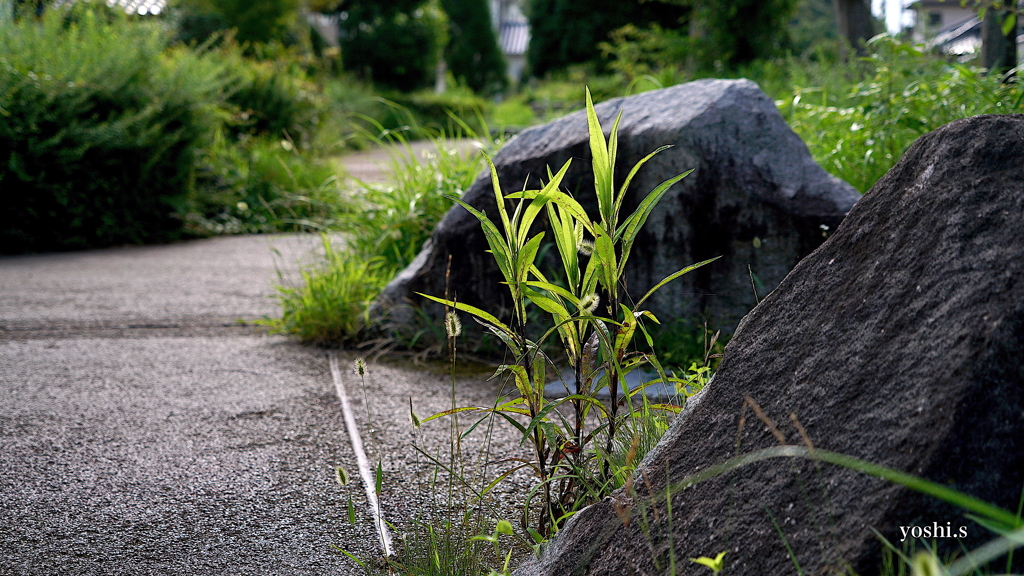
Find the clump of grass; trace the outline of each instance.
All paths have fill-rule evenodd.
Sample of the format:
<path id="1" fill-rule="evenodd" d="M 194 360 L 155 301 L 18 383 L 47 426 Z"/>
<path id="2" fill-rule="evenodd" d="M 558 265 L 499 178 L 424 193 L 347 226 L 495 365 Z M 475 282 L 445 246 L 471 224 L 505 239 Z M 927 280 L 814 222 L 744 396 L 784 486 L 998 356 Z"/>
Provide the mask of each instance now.
<path id="1" fill-rule="evenodd" d="M 389 131 L 381 129 L 383 136 L 371 138 L 375 146 L 389 147 L 391 155 L 389 166 L 391 178 L 385 183 L 357 182 L 352 195 L 361 208 L 341 225 L 349 238 L 349 245 L 354 252 L 366 256 L 381 256 L 397 271 L 405 267 L 413 260 L 440 220 L 451 206 L 445 195 L 460 196 L 479 176 L 484 163 L 475 150 L 467 150 L 459 145 L 460 138 L 447 136 L 444 132 L 431 134 L 427 138 L 433 145 L 422 158 L 417 158 L 405 131 Z M 486 141 L 477 140 L 481 146 L 490 147 Z"/>
<path id="2" fill-rule="evenodd" d="M 292 218 L 286 221 L 309 227 L 320 226 L 325 219 L 343 240 L 342 245 L 328 248 L 321 266 L 304 272 L 301 285 L 279 287 L 278 298 L 282 306 L 282 318 L 264 320 L 276 332 L 293 334 L 302 341 L 327 345 L 352 344 L 365 337 L 367 307 L 393 277 L 413 260 L 450 206 L 446 196 L 460 196 L 478 176 L 483 164 L 476 151 L 459 146 L 457 137 L 416 127 L 401 131 L 390 131 L 375 123 L 378 133 L 362 132 L 364 138 L 393 152 L 389 163 L 391 179 L 384 183 L 332 180 L 324 184 L 328 195 L 338 193 L 347 199 L 344 210 L 321 212 L 319 222 Z M 424 158 L 417 158 L 407 136 L 411 132 L 428 135 L 434 145 Z M 301 196 L 302 208 L 317 208 L 316 196 Z M 455 136 L 476 136 L 466 124 Z M 483 145 L 495 143 L 484 140 Z"/>
<path id="3" fill-rule="evenodd" d="M 380 258 L 368 259 L 353 258 L 344 248 L 337 248 L 326 233 L 323 237 L 324 259 L 320 267 L 301 272 L 302 284 L 298 286 L 279 285 L 277 297 L 282 306 L 282 317 L 278 319 L 264 319 L 261 323 L 269 325 L 274 332 L 293 334 L 303 342 L 333 345 L 351 343 L 366 325 L 368 306 L 391 277 L 392 270 Z"/>

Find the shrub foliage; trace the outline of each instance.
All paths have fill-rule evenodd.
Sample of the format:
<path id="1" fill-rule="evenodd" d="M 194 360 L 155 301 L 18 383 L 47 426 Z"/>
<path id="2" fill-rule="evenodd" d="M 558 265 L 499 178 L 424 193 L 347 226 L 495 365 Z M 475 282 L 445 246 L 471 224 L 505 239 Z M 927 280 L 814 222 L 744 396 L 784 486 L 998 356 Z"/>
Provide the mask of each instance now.
<path id="1" fill-rule="evenodd" d="M 75 19 L 58 10 L 47 11 L 39 21 L 28 19 L 6 23 L 0 42 L 0 198 L 6 208 L 0 233 L 0 250 L 6 253 L 172 240 L 181 234 L 181 215 L 191 200 L 193 164 L 200 142 L 217 122 L 215 103 L 224 89 L 219 68 L 187 52 L 165 57 L 163 40 L 156 29 L 143 25 L 125 26 L 122 17 L 83 10 Z"/>

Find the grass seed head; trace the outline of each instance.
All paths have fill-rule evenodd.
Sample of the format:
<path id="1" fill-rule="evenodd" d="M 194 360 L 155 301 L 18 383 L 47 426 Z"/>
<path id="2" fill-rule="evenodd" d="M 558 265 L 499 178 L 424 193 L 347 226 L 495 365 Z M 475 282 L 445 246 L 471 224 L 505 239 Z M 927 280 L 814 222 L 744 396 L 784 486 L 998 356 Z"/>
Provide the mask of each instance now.
<path id="1" fill-rule="evenodd" d="M 446 332 L 449 338 L 456 338 L 462 334 L 462 324 L 455 312 L 450 311 L 446 313 L 445 320 L 445 326 Z"/>

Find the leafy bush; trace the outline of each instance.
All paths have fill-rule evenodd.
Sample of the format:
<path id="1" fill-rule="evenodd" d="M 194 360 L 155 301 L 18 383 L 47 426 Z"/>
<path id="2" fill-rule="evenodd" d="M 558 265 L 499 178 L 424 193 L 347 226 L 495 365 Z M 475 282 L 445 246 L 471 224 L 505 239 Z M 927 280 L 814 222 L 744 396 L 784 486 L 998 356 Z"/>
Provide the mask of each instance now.
<path id="1" fill-rule="evenodd" d="M 873 53 L 861 64 L 869 66 L 866 78 L 860 82 L 813 87 L 798 87 L 779 104 L 791 127 L 804 139 L 815 158 L 826 170 L 844 179 L 863 193 L 893 166 L 916 138 L 954 120 L 985 113 L 1012 113 L 1024 111 L 1024 85 L 1017 81 L 1003 82 L 999 75 L 985 75 L 981 69 L 949 62 L 886 36 L 880 36 L 868 44 Z"/>
<path id="2" fill-rule="evenodd" d="M 450 90 L 439 95 L 432 90 L 423 90 L 410 93 L 391 93 L 387 95 L 385 112 L 378 115 L 381 126 L 387 129 L 414 128 L 414 132 L 408 135 L 415 137 L 440 133 L 452 134 L 463 131 L 463 127 L 451 117 L 454 115 L 470 126 L 472 133 L 486 133 L 486 126 L 482 120 L 490 108 L 488 101 L 463 88 Z"/>
<path id="3" fill-rule="evenodd" d="M 319 268 L 302 272 L 303 282 L 298 286 L 282 286 L 278 288 L 278 298 L 282 305 L 282 319 L 264 321 L 275 331 L 293 334 L 304 342 L 319 344 L 327 343 L 334 344 L 351 342 L 354 336 L 360 333 L 365 324 L 368 305 L 380 292 L 394 273 L 391 269 L 384 267 L 380 259 L 365 260 L 351 257 L 346 251 L 334 247 L 329 238 L 325 234 L 323 241 L 325 252 L 325 260 Z"/>
<path id="4" fill-rule="evenodd" d="M 342 232 L 345 248 L 328 248 L 326 261 L 319 267 L 303 274 L 303 283 L 297 286 L 285 286 L 279 289 L 283 317 L 265 321 L 274 331 L 292 334 L 306 342 L 338 344 L 355 342 L 363 335 L 364 321 L 351 321 L 365 314 L 366 307 L 395 275 L 413 260 L 437 223 L 451 206 L 445 195 L 459 195 L 473 183 L 482 168 L 482 161 L 475 151 L 461 150 L 442 134 L 434 137 L 435 149 L 425 158 L 417 158 L 399 132 L 388 140 L 377 139 L 376 145 L 395 145 L 391 163 L 392 181 L 388 183 L 363 183 L 358 190 L 349 193 L 354 208 L 341 216 L 334 228 Z"/>
<path id="5" fill-rule="evenodd" d="M 518 97 L 532 108 L 538 119 L 550 120 L 583 108 L 585 104 L 584 93 L 580 86 L 588 86 L 595 102 L 599 102 L 612 98 L 626 95 L 628 84 L 620 77 L 616 75 L 595 76 L 592 67 L 581 65 L 570 67 L 560 72 L 553 74 L 543 82 L 524 88 Z"/>
<path id="6" fill-rule="evenodd" d="M 238 41 L 245 43 L 263 43 L 275 41 L 294 43 L 293 31 L 295 27 L 300 3 L 296 0 L 177 0 L 171 8 L 174 14 L 177 39 L 186 42 L 204 42 L 218 32 L 233 29 Z"/>
<path id="7" fill-rule="evenodd" d="M 232 70 L 236 75 L 228 103 L 238 108 L 231 126 L 236 134 L 268 135 L 274 138 L 288 136 L 300 143 L 309 143 L 324 112 L 318 88 L 303 71 L 287 62 L 259 62 L 242 58 L 237 50 L 219 49 L 218 54 L 230 53 L 233 63 Z"/>
<path id="8" fill-rule="evenodd" d="M 341 3 L 340 9 L 346 17 L 340 21 L 340 40 L 344 67 L 380 85 L 403 91 L 411 91 L 429 85 L 435 77 L 436 65 L 447 42 L 447 17 L 436 0 L 403 0 L 399 2 L 385 2 L 351 0 Z"/>
<path id="9" fill-rule="evenodd" d="M 606 40 L 610 32 L 627 24 L 632 23 L 643 26 L 653 22 L 665 27 L 677 26 L 693 9 L 688 6 L 674 6 L 660 2 L 648 2 L 641 0 L 593 0 L 589 2 L 581 2 L 574 0 L 529 0 L 525 3 L 531 29 L 531 39 L 528 49 L 527 58 L 531 74 L 537 77 L 543 77 L 552 72 L 563 70 L 574 64 L 589 63 L 598 67 L 603 66 L 597 44 Z"/>
<path id="10" fill-rule="evenodd" d="M 158 30 L 144 23 L 130 22 L 121 14 L 102 14 L 86 8 L 69 20 L 63 10 L 49 10 L 40 21 L 29 19 L 4 23 L 0 41 L 0 199 L 5 207 L 0 243 L 3 253 L 91 247 L 115 244 L 166 241 L 182 235 L 182 216 L 192 199 L 194 163 L 200 144 L 218 121 L 216 104 L 222 99 L 224 83 L 221 66 L 187 51 L 164 57 L 164 41 Z"/>
<path id="11" fill-rule="evenodd" d="M 187 217 L 188 231 L 197 235 L 283 232 L 328 230 L 336 226 L 349 208 L 333 167 L 304 153 L 290 140 L 261 138 L 232 141 L 230 136 L 221 135 L 204 151 L 197 178 L 198 196 L 194 210 Z"/>
<path id="12" fill-rule="evenodd" d="M 504 91 L 508 84 L 505 62 L 492 27 L 487 2 L 483 0 L 441 0 L 441 4 L 450 19 L 449 33 L 451 38 L 445 51 L 445 60 L 453 76 L 459 81 L 477 92 L 488 94 Z"/>

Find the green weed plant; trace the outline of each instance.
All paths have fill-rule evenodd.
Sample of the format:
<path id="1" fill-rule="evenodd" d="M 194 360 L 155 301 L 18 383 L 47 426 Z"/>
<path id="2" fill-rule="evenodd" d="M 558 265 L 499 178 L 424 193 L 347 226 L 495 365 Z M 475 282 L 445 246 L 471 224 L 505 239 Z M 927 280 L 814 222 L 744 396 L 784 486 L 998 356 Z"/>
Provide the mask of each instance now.
<path id="1" fill-rule="evenodd" d="M 642 321 L 658 322 L 655 316 L 641 307 L 658 288 L 711 260 L 689 266 L 663 279 L 631 307 L 625 304 L 620 283 L 635 237 L 664 193 L 686 174 L 671 177 L 649 193 L 631 216 L 620 218 L 622 204 L 633 177 L 661 148 L 637 163 L 617 189 L 614 174 L 620 113 L 606 139 L 587 89 L 586 108 L 599 214 L 593 220 L 575 198 L 559 189 L 570 162 L 551 174 L 542 189 L 503 194 L 495 166 L 488 161 L 500 219 L 498 223 L 455 196 L 450 198 L 478 218 L 514 305 L 510 325 L 478 307 L 431 295 L 422 296 L 473 316 L 505 344 L 515 362 L 500 366 L 494 376 L 509 376 L 520 396 L 487 409 L 471 407 L 453 408 L 423 421 L 479 409 L 501 417 L 517 429 L 532 446 L 535 460 L 516 465 L 531 469 L 539 480 L 524 509 L 524 525 L 534 496 L 540 501 L 535 527 L 526 528 L 538 543 L 549 537 L 584 503 L 603 496 L 613 487 L 608 454 L 612 452 L 617 430 L 625 419 L 618 413 L 622 405 L 632 414 L 631 392 L 620 386 L 628 372 L 648 364 L 660 373 L 656 382 L 674 383 L 684 389 L 687 381 L 667 375 L 654 354 L 633 352 L 632 343 L 638 331 L 651 340 Z M 544 397 L 547 368 L 554 364 L 541 345 L 556 333 L 574 373 L 573 394 L 552 402 Z M 536 220 L 545 211 L 565 274 L 560 283 L 548 280 L 535 263 L 546 233 L 532 233 Z M 529 339 L 527 305 L 534 305 L 549 315 L 552 326 L 537 340 Z M 606 384 L 612 394 L 609 407 L 596 400 L 595 389 Z M 589 428 L 585 423 L 594 416 L 601 424 Z M 595 376 L 603 366 L 605 375 L 598 382 Z M 558 409 L 568 407 L 571 419 Z"/>

